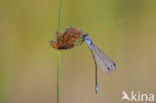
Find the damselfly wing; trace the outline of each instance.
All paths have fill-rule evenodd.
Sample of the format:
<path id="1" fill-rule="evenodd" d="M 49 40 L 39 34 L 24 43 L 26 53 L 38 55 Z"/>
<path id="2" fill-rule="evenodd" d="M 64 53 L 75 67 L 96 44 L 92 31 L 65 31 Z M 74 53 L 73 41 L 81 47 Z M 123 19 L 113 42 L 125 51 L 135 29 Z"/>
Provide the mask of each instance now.
<path id="1" fill-rule="evenodd" d="M 105 73 L 108 73 L 116 69 L 116 64 L 107 56 L 93 43 L 91 45 L 93 53 L 95 57 L 95 59 L 97 63 L 97 65 L 99 68 L 100 69 Z"/>

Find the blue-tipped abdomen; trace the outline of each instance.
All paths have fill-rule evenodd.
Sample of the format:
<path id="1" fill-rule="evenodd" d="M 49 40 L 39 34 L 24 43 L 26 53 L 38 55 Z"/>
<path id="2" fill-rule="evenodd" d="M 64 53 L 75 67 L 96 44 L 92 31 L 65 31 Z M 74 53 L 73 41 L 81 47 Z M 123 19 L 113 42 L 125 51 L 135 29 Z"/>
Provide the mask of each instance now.
<path id="1" fill-rule="evenodd" d="M 98 86 L 96 84 L 95 89 L 96 95 L 98 91 Z"/>

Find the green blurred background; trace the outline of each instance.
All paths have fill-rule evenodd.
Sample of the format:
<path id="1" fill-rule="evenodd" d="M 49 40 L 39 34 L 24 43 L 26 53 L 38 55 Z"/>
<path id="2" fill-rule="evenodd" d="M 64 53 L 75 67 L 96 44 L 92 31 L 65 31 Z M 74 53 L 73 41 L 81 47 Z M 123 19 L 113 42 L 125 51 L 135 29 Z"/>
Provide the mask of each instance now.
<path id="1" fill-rule="evenodd" d="M 156 69 L 156 24 L 155 20 L 156 16 L 156 6 L 155 8 L 156 1 L 152 0 L 73 0 L 63 0 L 61 30 L 63 33 L 68 25 L 72 25 L 73 27 L 82 29 L 84 33 L 89 32 L 89 33 L 97 30 L 98 32 L 90 36 L 94 43 L 111 58 L 117 63 L 117 70 L 107 75 L 103 74 L 99 69 L 98 74 L 99 92 L 96 96 L 94 89 L 94 63 L 90 52 L 85 42 L 83 45 L 75 47 L 73 49 L 61 52 L 60 89 L 60 103 L 120 103 L 123 90 L 129 93 L 133 90 L 137 93 L 139 91 L 142 93 L 151 93 L 156 94 L 156 79 L 155 75 Z M 0 103 L 56 103 L 56 89 L 57 57 L 57 51 L 48 45 L 48 41 L 55 40 L 55 33 L 58 27 L 58 18 L 59 0 L 0 0 L 0 44 L 1 48 L 0 53 Z M 128 20 L 108 29 L 102 30 L 100 29 L 122 19 L 126 19 Z"/>

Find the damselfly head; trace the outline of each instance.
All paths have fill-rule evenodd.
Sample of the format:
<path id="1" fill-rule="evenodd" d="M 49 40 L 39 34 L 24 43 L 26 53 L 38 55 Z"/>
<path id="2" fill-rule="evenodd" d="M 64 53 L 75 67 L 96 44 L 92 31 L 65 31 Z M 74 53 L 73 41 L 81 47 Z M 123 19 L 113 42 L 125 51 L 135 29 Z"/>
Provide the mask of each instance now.
<path id="1" fill-rule="evenodd" d="M 82 35 L 76 40 L 75 45 L 79 45 L 83 44 L 83 43 L 86 39 L 88 37 L 88 33 L 84 33 L 86 34 Z"/>
<path id="2" fill-rule="evenodd" d="M 87 33 L 82 36 L 84 37 L 88 37 L 88 33 Z"/>
<path id="3" fill-rule="evenodd" d="M 72 26 L 68 26 L 63 34 L 64 35 L 60 34 L 62 33 L 56 32 L 56 37 L 57 41 L 49 41 L 50 46 L 52 46 L 52 47 L 57 49 L 60 50 L 64 50 L 73 48 L 75 45 L 76 40 L 80 38 L 82 35 L 82 31 L 78 29 L 73 28 Z"/>

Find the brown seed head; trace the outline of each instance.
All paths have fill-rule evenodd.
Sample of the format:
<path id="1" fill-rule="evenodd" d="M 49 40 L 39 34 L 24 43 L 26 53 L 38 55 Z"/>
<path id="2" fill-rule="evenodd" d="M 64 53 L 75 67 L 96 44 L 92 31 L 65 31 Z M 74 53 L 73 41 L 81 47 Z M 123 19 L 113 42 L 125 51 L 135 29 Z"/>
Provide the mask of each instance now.
<path id="1" fill-rule="evenodd" d="M 62 36 L 61 33 L 57 32 L 56 31 L 57 42 L 53 41 L 49 41 L 50 47 L 51 45 L 54 49 L 55 48 L 59 50 L 70 49 L 74 47 L 74 44 L 77 39 L 82 35 L 82 31 L 78 29 L 73 28 L 72 26 L 68 26 L 66 30 L 63 34 Z"/>

